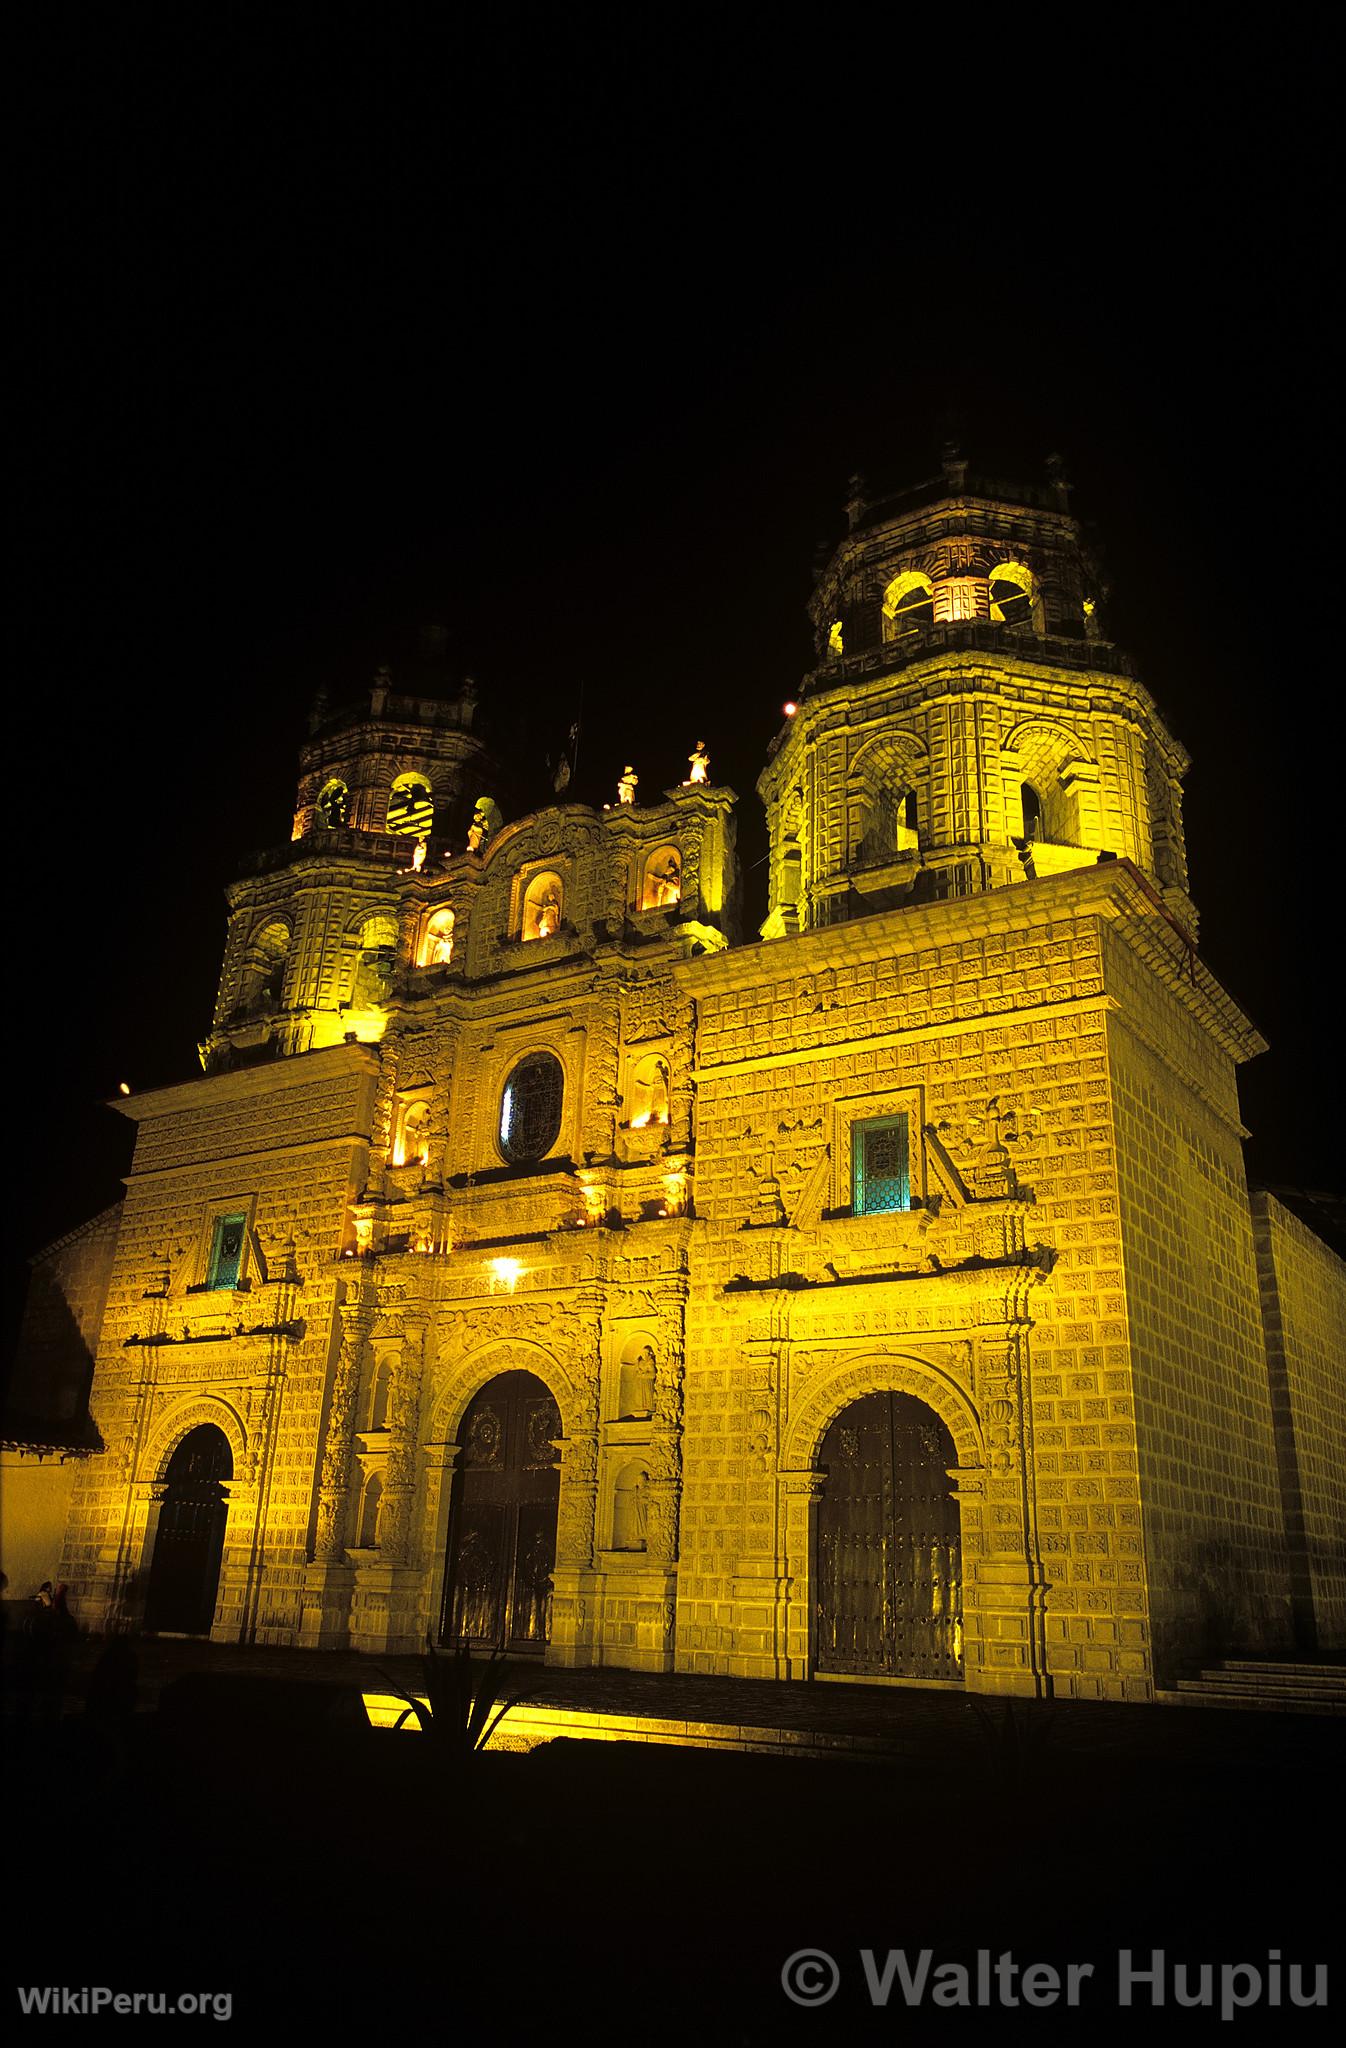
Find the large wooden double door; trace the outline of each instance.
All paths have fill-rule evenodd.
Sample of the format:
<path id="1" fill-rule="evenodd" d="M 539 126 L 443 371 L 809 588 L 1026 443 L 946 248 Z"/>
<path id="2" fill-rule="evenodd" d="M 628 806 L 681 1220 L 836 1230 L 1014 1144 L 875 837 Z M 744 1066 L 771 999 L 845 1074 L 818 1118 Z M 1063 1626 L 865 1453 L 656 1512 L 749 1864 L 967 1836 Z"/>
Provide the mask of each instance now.
<path id="1" fill-rule="evenodd" d="M 948 1473 L 958 1460 L 947 1426 L 926 1404 L 905 1393 L 877 1393 L 851 1404 L 828 1428 L 818 1457 L 826 1477 L 819 1507 L 815 1564 L 816 1669 L 825 1673 L 952 1680 L 962 1677 L 962 1580 L 959 1512 Z"/>
<path id="2" fill-rule="evenodd" d="M 232 1477 L 232 1456 L 226 1435 L 215 1425 L 203 1425 L 191 1431 L 176 1448 L 165 1473 L 146 1598 L 145 1627 L 150 1631 L 190 1634 L 208 1634 L 214 1618 L 228 1509 L 225 1485 Z"/>
<path id="3" fill-rule="evenodd" d="M 562 1429 L 556 1403 L 544 1384 L 529 1372 L 513 1371 L 493 1379 L 471 1402 L 460 1432 L 462 1449 L 452 1508 L 441 1638 L 516 1654 L 541 1653 L 550 1637 L 551 1579 L 555 1558 L 559 1481 L 555 1443 Z"/>

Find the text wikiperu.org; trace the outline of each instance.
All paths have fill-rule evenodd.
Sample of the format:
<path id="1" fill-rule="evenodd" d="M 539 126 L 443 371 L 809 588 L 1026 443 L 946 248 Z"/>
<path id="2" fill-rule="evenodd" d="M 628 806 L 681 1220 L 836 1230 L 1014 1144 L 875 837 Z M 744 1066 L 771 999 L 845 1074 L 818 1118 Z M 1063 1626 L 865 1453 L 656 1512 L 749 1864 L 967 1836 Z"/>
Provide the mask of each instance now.
<path id="1" fill-rule="evenodd" d="M 932 1950 L 863 1950 L 859 1953 L 872 2002 L 884 2006 L 894 1999 L 909 2005 L 1045 2007 L 1061 2003 L 1071 2006 L 1112 1994 L 1119 2005 L 1217 2007 L 1226 2015 L 1251 2006 L 1325 2006 L 1329 2000 L 1327 1964 L 1283 1959 L 1280 1950 L 1270 1950 L 1259 1962 L 1212 1962 L 1170 1958 L 1163 1950 L 1119 1951 L 1115 1964 L 1020 1962 L 1011 1954 L 979 1949 L 972 1964 L 937 1959 Z"/>

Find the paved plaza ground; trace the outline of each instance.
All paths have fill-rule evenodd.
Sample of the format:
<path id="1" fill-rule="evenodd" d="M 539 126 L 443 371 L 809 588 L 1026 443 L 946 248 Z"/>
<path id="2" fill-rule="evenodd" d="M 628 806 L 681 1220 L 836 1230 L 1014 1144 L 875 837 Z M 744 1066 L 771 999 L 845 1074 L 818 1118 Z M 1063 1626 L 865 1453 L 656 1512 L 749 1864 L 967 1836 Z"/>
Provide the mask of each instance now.
<path id="1" fill-rule="evenodd" d="M 113 1732 L 82 1708 L 99 1645 L 83 1644 L 68 1670 L 61 1718 L 20 1715 L 11 1684 L 6 1734 L 12 1976 L 16 1983 L 229 1993 L 234 2026 L 459 2040 L 488 2027 L 499 2038 L 831 2042 L 981 2026 L 1073 2029 L 1117 2011 L 1118 1954 L 1233 1965 L 1336 1958 L 1342 1826 L 1340 1721 L 1172 1708 L 1022 1705 L 1008 1715 L 957 1693 L 850 1685 L 780 1686 L 611 1672 L 519 1672 L 532 1705 L 640 1722 L 807 1735 L 810 1754 L 568 1739 L 457 1763 L 432 1739 L 379 1732 L 336 1710 L 373 1686 L 416 1680 L 418 1663 L 161 1641 L 135 1644 L 137 1713 Z M 975 2002 L 978 1950 L 1028 1963 L 1091 1963 L 1077 2009 L 1007 2006 L 994 1978 L 991 2005 L 908 2011 L 900 1978 L 876 2008 L 869 1978 L 891 1950 L 966 1965 Z M 807 1948 L 831 1958 L 840 1981 L 825 2005 L 804 2007 L 781 1988 L 786 1960 Z M 1138 1986 L 1129 2017 L 1190 2033 L 1219 2015 L 1172 2006 L 1156 2013 Z M 1243 2028 L 1321 2031 L 1331 2012 L 1246 2013 Z M 827 1964 L 803 1964 L 807 1991 Z"/>

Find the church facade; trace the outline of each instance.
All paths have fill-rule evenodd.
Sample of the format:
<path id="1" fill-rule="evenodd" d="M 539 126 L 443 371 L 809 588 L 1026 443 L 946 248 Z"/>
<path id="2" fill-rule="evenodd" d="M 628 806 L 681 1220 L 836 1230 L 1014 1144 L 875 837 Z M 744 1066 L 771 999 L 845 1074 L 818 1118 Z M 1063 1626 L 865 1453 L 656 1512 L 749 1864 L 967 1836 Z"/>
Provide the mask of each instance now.
<path id="1" fill-rule="evenodd" d="M 698 743 L 685 782 L 646 802 L 629 768 L 611 805 L 504 815 L 508 773 L 481 738 L 472 686 L 453 699 L 400 695 L 384 673 L 358 708 L 316 712 L 302 756 L 292 836 L 234 884 L 217 1009 L 198 1080 L 117 1103 L 138 1127 L 125 1201 L 37 1263 L 88 1346 L 96 1440 L 67 1489 L 60 1569 L 82 1622 L 376 1653 L 460 1638 L 558 1662 L 780 1678 L 866 1677 L 1040 1696 L 1148 1700 L 1205 1656 L 1340 1645 L 1346 1633 L 1339 1260 L 1244 1176 L 1235 1070 L 1262 1042 L 1200 960 L 1181 818 L 1185 755 L 1100 619 L 1097 578 L 1059 482 L 1040 490 L 982 483 L 951 457 L 935 480 L 882 501 L 852 496 L 848 531 L 814 590 L 817 661 L 773 742 L 759 785 L 770 833 L 768 914 L 755 940 L 742 938 L 732 794 Z M 35 1316 L 27 1381 L 59 1372 Z"/>

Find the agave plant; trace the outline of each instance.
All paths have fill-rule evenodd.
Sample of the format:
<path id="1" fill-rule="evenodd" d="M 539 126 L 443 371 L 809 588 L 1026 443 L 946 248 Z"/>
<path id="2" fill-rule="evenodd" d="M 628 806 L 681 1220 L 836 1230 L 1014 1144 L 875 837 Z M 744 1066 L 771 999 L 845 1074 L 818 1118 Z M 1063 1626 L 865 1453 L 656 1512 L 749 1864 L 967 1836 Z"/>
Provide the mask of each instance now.
<path id="1" fill-rule="evenodd" d="M 1005 1699 L 997 1702 L 973 1696 L 970 1702 L 984 1743 L 983 1757 L 997 1791 L 1005 1798 L 1021 1797 L 1032 1790 L 1041 1770 L 1043 1753 L 1056 1723 L 1052 1709 L 1043 1703 Z"/>
<path id="2" fill-rule="evenodd" d="M 413 1716 L 420 1730 L 453 1756 L 465 1756 L 485 1748 L 509 1711 L 528 1696 L 525 1692 L 503 1693 L 509 1667 L 498 1649 L 484 1659 L 475 1657 L 467 1641 L 459 1641 L 450 1653 L 442 1653 L 427 1636 L 426 1650 L 420 1660 L 421 1690 L 415 1693 L 383 1672 L 392 1692 L 407 1703 L 393 1725 L 397 1731 Z"/>

